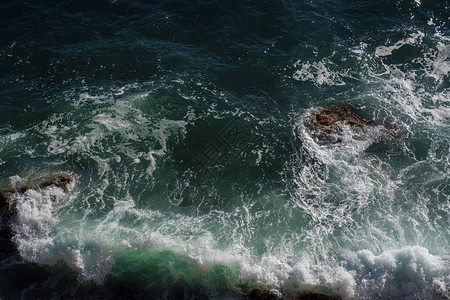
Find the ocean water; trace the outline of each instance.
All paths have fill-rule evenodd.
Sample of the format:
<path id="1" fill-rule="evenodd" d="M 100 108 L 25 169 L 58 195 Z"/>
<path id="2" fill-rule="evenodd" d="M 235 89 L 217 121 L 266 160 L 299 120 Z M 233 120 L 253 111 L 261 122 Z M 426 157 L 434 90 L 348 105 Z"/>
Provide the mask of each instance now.
<path id="1" fill-rule="evenodd" d="M 312 1 L 107 1 L 26 1 L 1 1 L 0 7 L 0 187 L 5 190 L 59 172 L 69 172 L 76 179 L 67 192 L 55 186 L 14 194 L 15 216 L 6 222 L 13 232 L 13 250 L 7 247 L 0 252 L 0 299 L 72 298 L 211 299 L 238 299 L 255 296 L 251 290 L 271 291 L 272 295 L 289 299 L 310 293 L 336 296 L 345 299 L 450 299 L 450 4 L 447 0 L 357 1 L 334 0 Z M 333 144 L 319 143 L 304 125 L 308 115 L 327 107 L 346 104 L 357 107 L 365 116 L 391 122 L 403 130 L 402 137 L 382 142 L 376 129 L 357 137 L 345 127 L 342 142 Z"/>

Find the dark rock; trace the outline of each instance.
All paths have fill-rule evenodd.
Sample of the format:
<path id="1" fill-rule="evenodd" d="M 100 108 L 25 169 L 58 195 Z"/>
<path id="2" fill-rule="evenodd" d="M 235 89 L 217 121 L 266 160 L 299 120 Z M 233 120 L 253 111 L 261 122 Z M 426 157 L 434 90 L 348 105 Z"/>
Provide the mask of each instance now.
<path id="1" fill-rule="evenodd" d="M 67 192 L 68 190 L 67 188 L 69 184 L 73 182 L 73 176 L 69 174 L 65 173 L 60 173 L 43 179 L 41 182 L 28 184 L 22 186 L 17 189 L 16 191 L 20 192 L 24 192 L 31 189 L 35 190 L 39 190 L 50 186 L 55 186 L 60 188 Z"/>
<path id="2" fill-rule="evenodd" d="M 323 294 L 314 292 L 303 292 L 299 294 L 287 296 L 279 296 L 274 294 L 270 291 L 265 289 L 261 289 L 255 288 L 250 291 L 246 296 L 247 299 L 252 300 L 264 300 L 287 299 L 310 300 L 342 300 L 342 296 L 338 295 Z"/>
<path id="3" fill-rule="evenodd" d="M 281 299 L 276 295 L 275 295 L 271 292 L 267 290 L 263 289 L 253 289 L 247 296 L 248 299 L 253 300 L 268 300 Z"/>
<path id="4" fill-rule="evenodd" d="M 337 295 L 330 295 L 315 293 L 309 292 L 311 293 L 304 293 L 297 296 L 296 299 L 301 300 L 341 300 L 342 298 L 341 296 Z"/>
<path id="5" fill-rule="evenodd" d="M 0 210 L 3 210 L 8 208 L 10 203 L 11 196 L 11 192 L 9 191 L 0 191 Z"/>
<path id="6" fill-rule="evenodd" d="M 357 110 L 349 106 L 345 106 L 341 107 L 333 107 L 325 109 L 318 113 L 311 114 L 307 119 L 305 123 L 306 128 L 308 128 L 313 136 L 319 141 L 335 143 L 342 141 L 339 137 L 342 133 L 344 126 L 349 126 L 354 132 L 362 132 L 366 128 L 379 126 L 386 132 L 386 138 L 390 138 L 396 137 L 402 134 L 402 130 L 397 125 L 387 122 L 363 117 Z"/>
<path id="7" fill-rule="evenodd" d="M 53 185 L 62 189 L 66 192 L 68 191 L 67 186 L 73 182 L 74 180 L 72 175 L 65 173 L 61 174 L 59 174 L 53 177 L 51 177 L 41 183 L 39 186 L 41 188 L 47 187 Z"/>
<path id="8" fill-rule="evenodd" d="M 8 226 L 8 222 L 11 217 L 13 213 L 11 198 L 11 192 L 9 191 L 0 191 L 0 239 L 3 245 L 5 239 L 9 239 L 13 236 Z"/>
<path id="9" fill-rule="evenodd" d="M 16 193 L 24 193 L 28 190 L 39 190 L 51 186 L 55 186 L 60 188 L 67 192 L 68 190 L 68 185 L 74 181 L 74 179 L 72 175 L 65 173 L 59 173 L 43 179 L 40 182 L 23 185 L 17 188 L 4 190 L 0 190 L 0 244 L 1 242 L 0 251 L 1 252 L 7 251 L 4 249 L 11 249 L 12 242 L 10 240 L 13 235 L 8 223 L 15 214 L 15 204 L 12 196 Z"/>

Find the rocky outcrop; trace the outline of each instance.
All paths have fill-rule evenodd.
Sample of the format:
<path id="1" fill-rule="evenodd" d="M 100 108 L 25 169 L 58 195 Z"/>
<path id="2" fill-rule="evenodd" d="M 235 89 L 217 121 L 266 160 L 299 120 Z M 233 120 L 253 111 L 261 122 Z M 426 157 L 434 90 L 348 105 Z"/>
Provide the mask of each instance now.
<path id="1" fill-rule="evenodd" d="M 11 236 L 11 233 L 7 225 L 8 220 L 10 219 L 13 213 L 12 205 L 11 200 L 11 193 L 8 191 L 0 191 L 0 240 L 4 245 L 4 239 L 8 239 L 9 240 Z"/>
<path id="2" fill-rule="evenodd" d="M 255 288 L 246 294 L 245 298 L 251 300 L 278 300 L 287 299 L 310 300 L 342 300 L 342 297 L 339 295 L 325 294 L 310 292 L 305 291 L 295 295 L 275 295 L 272 291 L 264 289 Z"/>
<path id="3" fill-rule="evenodd" d="M 274 291 L 268 289 L 262 288 L 257 288 L 249 289 L 249 287 L 243 286 L 243 290 L 245 294 L 244 297 L 245 299 L 254 300 L 277 300 L 290 299 L 295 300 L 293 299 L 302 300 L 342 300 L 342 296 L 334 294 L 320 293 L 316 292 L 308 291 L 299 292 L 291 294 L 280 294 Z"/>
<path id="4" fill-rule="evenodd" d="M 31 189 L 35 190 L 39 190 L 47 187 L 52 186 L 58 187 L 62 189 L 66 192 L 68 191 L 68 185 L 72 183 L 74 180 L 73 176 L 67 173 L 60 173 L 55 175 L 44 178 L 40 181 L 36 183 L 27 184 L 19 187 L 19 188 L 12 191 L 13 192 L 18 192 L 22 193 L 26 191 Z"/>
<path id="5" fill-rule="evenodd" d="M 301 300 L 342 300 L 342 297 L 339 295 L 334 295 L 322 294 L 310 292 L 305 292 L 307 293 L 303 293 L 297 296 L 296 299 Z"/>
<path id="6" fill-rule="evenodd" d="M 341 107 L 333 107 L 325 109 L 317 113 L 313 113 L 306 119 L 305 126 L 313 137 L 320 142 L 337 143 L 342 142 L 342 135 L 345 125 L 357 136 L 361 137 L 370 128 L 376 128 L 380 129 L 380 138 L 387 139 L 391 139 L 400 136 L 403 132 L 401 128 L 396 125 L 386 121 L 382 121 L 363 117 L 357 110 L 349 106 L 345 106 Z"/>
<path id="7" fill-rule="evenodd" d="M 45 188 L 53 186 L 63 189 L 66 192 L 68 192 L 68 188 L 70 184 L 74 182 L 73 176 L 67 173 L 59 173 L 54 175 L 43 178 L 35 182 L 30 183 L 22 185 L 16 188 L 0 190 L 0 241 L 8 240 L 12 237 L 12 233 L 9 227 L 9 220 L 14 216 L 16 212 L 14 196 L 16 193 L 22 194 L 29 190 L 34 190 L 38 191 Z"/>

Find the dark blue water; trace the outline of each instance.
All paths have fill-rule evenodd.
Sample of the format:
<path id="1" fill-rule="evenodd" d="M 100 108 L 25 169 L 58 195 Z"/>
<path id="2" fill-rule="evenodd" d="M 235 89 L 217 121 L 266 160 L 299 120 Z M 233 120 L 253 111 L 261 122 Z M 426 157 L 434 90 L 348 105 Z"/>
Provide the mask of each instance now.
<path id="1" fill-rule="evenodd" d="M 55 187 L 15 194 L 14 218 L 2 221 L 13 230 L 11 241 L 3 240 L 0 257 L 0 299 L 71 298 L 253 298 L 260 292 L 283 298 L 296 298 L 312 293 L 348 299 L 450 299 L 450 149 L 450 3 L 446 1 L 225 1 L 3 1 L 0 5 L 0 189 L 10 189 L 58 172 L 69 172 L 76 180 L 67 192 Z M 367 131 L 361 136 L 345 130 L 340 144 L 319 143 L 304 125 L 310 114 L 327 107 L 343 105 L 355 106 L 364 116 L 395 124 L 404 134 L 380 143 L 380 131 Z"/>

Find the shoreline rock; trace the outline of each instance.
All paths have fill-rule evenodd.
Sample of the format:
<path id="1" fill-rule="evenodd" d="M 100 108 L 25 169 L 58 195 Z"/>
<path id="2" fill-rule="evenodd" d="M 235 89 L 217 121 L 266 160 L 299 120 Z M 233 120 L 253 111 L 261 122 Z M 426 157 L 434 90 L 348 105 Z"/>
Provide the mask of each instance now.
<path id="1" fill-rule="evenodd" d="M 246 299 L 253 300 L 280 300 L 284 299 L 307 300 L 342 300 L 342 296 L 338 295 L 321 294 L 321 293 L 305 291 L 294 295 L 277 295 L 269 290 L 263 289 L 255 288 L 248 292 L 245 296 Z"/>
<path id="2" fill-rule="evenodd" d="M 14 201 L 13 195 L 17 193 L 22 194 L 29 190 L 34 190 L 38 191 L 45 188 L 52 186 L 60 188 L 64 190 L 64 192 L 68 192 L 68 185 L 74 182 L 74 177 L 67 173 L 59 173 L 57 174 L 42 178 L 38 182 L 34 183 L 25 184 L 18 187 L 4 190 L 0 190 L 0 242 L 6 241 L 6 240 L 10 241 L 14 234 L 11 230 L 9 225 L 9 221 L 14 217 L 16 213 L 15 208 L 16 203 Z M 12 247 L 5 247 L 5 249 L 9 249 Z"/>

